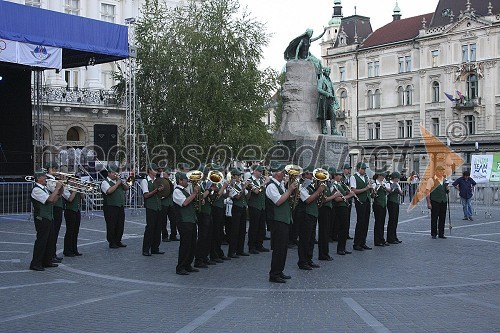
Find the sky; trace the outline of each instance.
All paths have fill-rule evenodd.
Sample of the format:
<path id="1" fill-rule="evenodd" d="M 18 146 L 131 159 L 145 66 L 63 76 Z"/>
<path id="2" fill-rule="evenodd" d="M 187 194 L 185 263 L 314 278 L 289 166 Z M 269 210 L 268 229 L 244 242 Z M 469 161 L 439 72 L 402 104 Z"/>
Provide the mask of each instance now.
<path id="1" fill-rule="evenodd" d="M 321 33 L 333 14 L 333 6 L 334 0 L 240 0 L 240 4 L 247 7 L 252 16 L 259 21 L 266 24 L 267 33 L 271 35 L 269 46 L 264 49 L 264 58 L 261 64 L 262 68 L 270 67 L 280 72 L 285 63 L 283 56 L 284 51 L 292 39 L 304 33 L 307 28 L 313 28 L 315 37 Z M 354 8 L 356 5 L 356 14 L 370 17 L 372 29 L 375 30 L 391 22 L 396 0 L 341 0 L 344 18 L 355 14 Z M 423 14 L 434 12 L 439 0 L 398 0 L 398 5 L 401 10 L 402 19 Z M 310 48 L 311 53 L 320 58 L 319 39 Z"/>

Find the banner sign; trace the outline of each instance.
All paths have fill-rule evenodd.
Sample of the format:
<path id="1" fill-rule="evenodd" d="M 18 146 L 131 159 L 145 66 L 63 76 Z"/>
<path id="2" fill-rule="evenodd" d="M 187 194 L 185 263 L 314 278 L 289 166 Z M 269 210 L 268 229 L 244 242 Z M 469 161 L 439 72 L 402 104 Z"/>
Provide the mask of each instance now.
<path id="1" fill-rule="evenodd" d="M 54 47 L 39 45 L 18 42 L 4 39 L 0 39 L 0 61 L 14 63 L 30 66 L 57 69 L 62 69 L 62 49 Z"/>
<path id="2" fill-rule="evenodd" d="M 490 181 L 493 182 L 500 182 L 500 154 L 494 154 L 493 157 L 493 163 L 491 171 Z"/>
<path id="3" fill-rule="evenodd" d="M 472 155 L 471 160 L 471 178 L 477 183 L 483 183 L 489 181 L 492 169 L 493 161 L 493 155 Z"/>

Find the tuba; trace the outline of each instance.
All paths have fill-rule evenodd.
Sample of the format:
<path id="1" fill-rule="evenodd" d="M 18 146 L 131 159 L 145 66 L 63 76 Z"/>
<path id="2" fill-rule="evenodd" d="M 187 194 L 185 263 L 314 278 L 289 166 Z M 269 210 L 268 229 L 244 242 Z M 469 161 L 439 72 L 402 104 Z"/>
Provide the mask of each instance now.
<path id="1" fill-rule="evenodd" d="M 317 189 L 322 185 L 326 186 L 324 187 L 328 187 L 327 183 L 329 179 L 330 176 L 328 171 L 324 169 L 320 168 L 315 168 L 317 169 L 314 169 L 312 174 L 315 181 L 315 188 Z M 325 194 L 323 190 L 319 195 L 317 202 L 318 207 L 320 207 L 323 205 L 325 198 Z"/>
<path id="2" fill-rule="evenodd" d="M 188 179 L 192 184 L 193 188 L 196 187 L 200 187 L 199 183 L 203 178 L 203 172 L 198 170 L 191 170 L 193 171 L 189 171 L 186 175 Z M 194 203 L 195 209 L 198 213 L 201 209 L 202 204 L 203 206 L 203 194 L 200 189 Z"/>
<path id="3" fill-rule="evenodd" d="M 290 204 L 292 208 L 292 210 L 294 210 L 297 204 L 300 197 L 299 180 L 299 178 L 303 172 L 303 170 L 300 166 L 291 164 L 285 166 L 285 174 L 288 175 L 288 183 L 290 184 L 294 182 L 296 182 L 298 186 L 294 193 L 290 198 L 291 198 Z"/>

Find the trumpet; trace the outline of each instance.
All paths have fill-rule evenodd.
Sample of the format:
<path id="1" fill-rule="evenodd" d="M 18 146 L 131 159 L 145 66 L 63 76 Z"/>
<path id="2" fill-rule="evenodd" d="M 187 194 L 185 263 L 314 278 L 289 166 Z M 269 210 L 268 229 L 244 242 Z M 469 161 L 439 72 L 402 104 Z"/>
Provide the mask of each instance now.
<path id="1" fill-rule="evenodd" d="M 323 185 L 324 185 L 326 189 L 327 185 L 327 182 L 330 176 L 328 171 L 324 169 L 320 168 L 315 168 L 317 169 L 314 169 L 312 174 L 315 181 L 316 181 L 315 186 L 316 189 Z M 325 194 L 323 190 L 319 195 L 317 202 L 318 207 L 320 207 L 323 205 L 325 198 Z"/>
<path id="2" fill-rule="evenodd" d="M 294 193 L 293 196 L 290 196 L 290 204 L 293 210 L 295 209 L 297 204 L 300 197 L 299 182 L 299 176 L 303 173 L 303 169 L 300 166 L 291 164 L 285 166 L 285 174 L 288 175 L 288 182 L 289 184 L 293 183 L 297 183 L 297 188 Z"/>

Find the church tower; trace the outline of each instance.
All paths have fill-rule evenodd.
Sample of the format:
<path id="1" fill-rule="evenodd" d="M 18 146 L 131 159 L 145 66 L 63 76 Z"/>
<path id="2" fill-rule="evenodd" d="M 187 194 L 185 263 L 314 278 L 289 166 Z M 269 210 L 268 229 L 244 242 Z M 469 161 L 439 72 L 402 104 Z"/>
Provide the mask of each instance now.
<path id="1" fill-rule="evenodd" d="M 321 42 L 322 55 L 326 55 L 327 49 L 330 47 L 332 47 L 336 40 L 339 32 L 342 18 L 343 17 L 342 10 L 341 0 L 334 0 L 333 13 L 331 18 L 328 23 L 327 30 L 324 36 L 322 43 Z"/>

